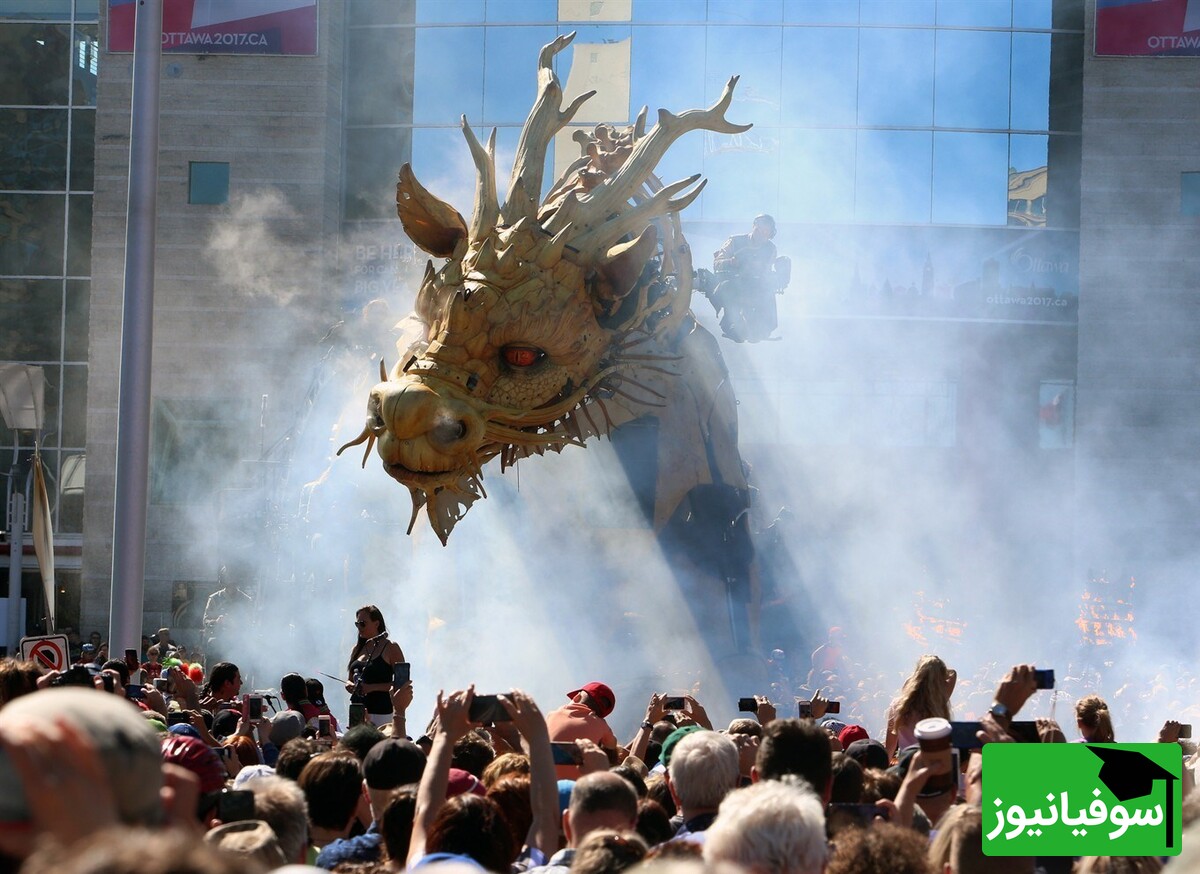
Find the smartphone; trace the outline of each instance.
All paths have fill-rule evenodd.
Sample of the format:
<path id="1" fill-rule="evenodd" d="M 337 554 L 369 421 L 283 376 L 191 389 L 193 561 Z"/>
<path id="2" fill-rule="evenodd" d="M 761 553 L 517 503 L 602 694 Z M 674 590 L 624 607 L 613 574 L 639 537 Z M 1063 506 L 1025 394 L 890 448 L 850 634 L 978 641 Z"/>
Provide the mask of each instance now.
<path id="1" fill-rule="evenodd" d="M 125 698 L 132 700 L 140 700 L 145 699 L 146 695 L 144 689 L 139 684 L 130 683 L 125 686 Z"/>
<path id="2" fill-rule="evenodd" d="M 358 703 L 351 703 L 349 706 L 349 719 L 348 723 L 349 727 L 353 727 L 362 724 L 366 721 L 366 716 L 365 705 Z"/>
<path id="3" fill-rule="evenodd" d="M 248 707 L 248 718 L 254 722 L 262 718 L 262 710 L 263 700 L 261 696 L 257 695 L 251 695 L 247 697 Z"/>
<path id="4" fill-rule="evenodd" d="M 137 649 L 125 649 L 125 663 L 131 672 L 140 668 L 140 661 Z"/>
<path id="5" fill-rule="evenodd" d="M 798 714 L 799 718 L 812 718 L 812 706 L 811 701 L 800 700 L 797 702 L 798 706 Z"/>
<path id="6" fill-rule="evenodd" d="M 554 763 L 557 765 L 578 765 L 582 764 L 582 754 L 577 745 L 573 742 L 552 742 L 551 745 Z"/>
<path id="7" fill-rule="evenodd" d="M 392 689 L 399 689 L 410 681 L 411 668 L 410 663 L 401 662 L 397 663 L 393 666 L 394 672 L 393 671 Z"/>
<path id="8" fill-rule="evenodd" d="M 1010 724 L 1008 732 L 1020 743 L 1040 743 L 1041 739 L 1035 721 L 1015 721 Z"/>
<path id="9" fill-rule="evenodd" d="M 1036 688 L 1039 690 L 1048 689 L 1053 689 L 1055 685 L 1054 669 L 1035 669 L 1034 672 L 1037 684 Z"/>
<path id="10" fill-rule="evenodd" d="M 115 684 L 114 677 L 109 673 L 105 673 L 101 674 L 103 686 L 105 691 L 111 693 L 115 691 Z"/>
<path id="11" fill-rule="evenodd" d="M 331 737 L 331 723 L 330 716 L 322 714 L 318 718 L 318 737 Z"/>
<path id="12" fill-rule="evenodd" d="M 758 703 L 754 697 L 744 697 L 739 698 L 738 705 L 739 712 L 757 713 Z"/>
<path id="13" fill-rule="evenodd" d="M 826 714 L 840 714 L 840 701 L 828 701 L 826 708 Z"/>
<path id="14" fill-rule="evenodd" d="M 254 792 L 246 790 L 227 790 L 220 793 L 217 804 L 217 817 L 223 823 L 237 822 L 254 819 L 255 815 Z"/>
<path id="15" fill-rule="evenodd" d="M 233 751 L 231 747 L 225 746 L 219 746 L 214 748 L 219 757 L 223 759 L 231 759 Z"/>
<path id="16" fill-rule="evenodd" d="M 473 722 L 486 723 L 492 723 L 511 720 L 508 713 L 500 703 L 497 695 L 474 695 L 469 713 L 469 719 Z"/>
<path id="17" fill-rule="evenodd" d="M 975 734 L 983 728 L 982 723 L 971 721 L 958 722 L 951 721 L 951 745 L 954 749 L 963 750 L 981 749 L 982 745 Z M 1008 732 L 1020 743 L 1040 743 L 1036 722 L 1032 721 L 1014 721 L 1009 725 Z"/>
<path id="18" fill-rule="evenodd" d="M 170 680 L 164 677 L 155 678 L 154 682 L 155 688 L 164 694 L 168 694 L 170 691 Z"/>
<path id="19" fill-rule="evenodd" d="M 684 697 L 678 696 L 671 697 L 667 697 L 663 703 L 664 709 L 668 711 L 683 711 L 686 707 L 686 701 Z"/>
<path id="20" fill-rule="evenodd" d="M 1182 739 L 1190 739 L 1192 736 L 1192 724 L 1181 724 L 1180 727 L 1178 737 Z"/>

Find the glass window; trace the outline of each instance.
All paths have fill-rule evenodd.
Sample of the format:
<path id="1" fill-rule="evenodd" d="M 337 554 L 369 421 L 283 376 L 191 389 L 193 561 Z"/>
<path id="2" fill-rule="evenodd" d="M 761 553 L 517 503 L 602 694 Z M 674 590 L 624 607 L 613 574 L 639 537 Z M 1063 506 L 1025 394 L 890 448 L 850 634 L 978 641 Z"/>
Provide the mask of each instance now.
<path id="1" fill-rule="evenodd" d="M 88 110 L 77 110 L 72 113 L 71 120 L 70 167 L 70 190 L 75 191 L 86 191 L 94 188 L 95 122 L 95 112 Z"/>
<path id="2" fill-rule="evenodd" d="M 475 23 L 484 21 L 484 0 L 417 0 L 416 11 L 416 24 L 442 23 Z M 394 0 L 381 0 L 379 1 L 392 6 L 397 6 Z"/>
<path id="3" fill-rule="evenodd" d="M 96 106 L 99 56 L 100 50 L 97 25 L 77 25 L 75 29 L 72 57 L 72 103 L 76 106 Z"/>
<path id="4" fill-rule="evenodd" d="M 858 3 L 853 0 L 784 0 L 783 14 L 785 23 L 814 24 L 857 24 L 859 20 Z"/>
<path id="5" fill-rule="evenodd" d="M 936 38 L 935 108 L 935 125 L 944 127 L 1007 129 L 1009 117 L 1009 83 L 1010 33 L 1002 32 L 938 30 Z"/>
<path id="6" fill-rule="evenodd" d="M 740 78 L 727 118 L 737 123 L 773 126 L 779 125 L 782 27 L 749 27 L 727 26 L 707 28 L 708 74 L 706 78 L 706 106 L 718 99 L 722 89 L 732 74 L 738 74 Z"/>
<path id="7" fill-rule="evenodd" d="M 1012 40 L 1011 128 L 1015 130 L 1049 130 L 1050 38 L 1049 34 L 1013 33 Z"/>
<path id="8" fill-rule="evenodd" d="M 350 29 L 348 36 L 348 70 L 349 84 L 346 95 L 347 124 L 406 124 L 412 122 L 414 29 L 410 28 Z M 379 75 L 380 70 L 388 70 L 388 76 Z"/>
<path id="9" fill-rule="evenodd" d="M 856 159 L 855 217 L 860 222 L 902 223 L 924 223 L 930 220 L 932 137 L 930 132 L 910 131 L 882 131 L 862 130 L 858 132 Z"/>
<path id="10" fill-rule="evenodd" d="M 934 136 L 933 193 L 932 219 L 934 223 L 1004 225 L 1007 221 L 1008 163 L 1008 136 L 1003 134 L 936 132 Z"/>
<path id="11" fill-rule="evenodd" d="M 59 358 L 62 298 L 62 280 L 26 280 L 6 279 L 0 281 L 3 292 L 0 296 L 0 358 L 30 363 L 45 362 L 57 362 Z"/>
<path id="12" fill-rule="evenodd" d="M 860 0 L 860 23 L 864 25 L 931 25 L 935 23 L 935 0 Z"/>
<path id="13" fill-rule="evenodd" d="M 77 21 L 87 20 L 92 21 L 98 20 L 99 12 L 99 0 L 76 0 L 75 7 L 75 15 Z"/>
<path id="14" fill-rule="evenodd" d="M 10 19 L 14 20 L 27 19 L 50 20 L 59 19 L 70 20 L 71 14 L 72 0 L 0 0 L 0 19 Z"/>
<path id="15" fill-rule="evenodd" d="M 1200 216 L 1200 172 L 1183 172 L 1181 176 L 1181 214 L 1191 216 Z"/>
<path id="16" fill-rule="evenodd" d="M 1043 227 L 1047 224 L 1046 199 L 1048 180 L 1048 159 L 1049 137 L 1045 135 L 1011 135 L 1009 141 L 1008 222 L 1010 226 Z"/>
<path id="17" fill-rule="evenodd" d="M 706 29 L 702 27 L 673 27 L 640 26 L 632 28 L 630 117 L 635 118 L 642 105 L 649 106 L 648 126 L 653 124 L 661 107 L 676 113 L 705 105 L 705 57 Z"/>
<path id="18" fill-rule="evenodd" d="M 597 26 L 578 26 L 576 40 L 559 56 L 557 72 L 563 84 L 565 104 L 581 93 L 594 89 L 597 93 L 580 108 L 573 123 L 593 123 L 597 122 L 628 123 L 632 121 L 630 114 L 631 27 L 627 25 Z M 530 102 L 515 120 L 523 120 L 532 102 L 534 91 L 530 90 Z"/>
<path id="19" fill-rule="evenodd" d="M 557 0 L 486 0 L 485 5 L 486 21 L 491 22 L 516 22 L 541 23 L 556 22 L 558 18 Z"/>
<path id="20" fill-rule="evenodd" d="M 464 113 L 473 125 L 481 124 L 484 69 L 484 28 L 451 27 L 447 28 L 418 28 L 416 34 L 415 70 L 436 71 L 436 75 L 426 74 L 419 77 L 414 86 L 413 119 L 415 124 L 456 124 Z"/>
<path id="21" fill-rule="evenodd" d="M 69 196 L 68 214 L 67 264 L 66 269 L 67 275 L 76 276 L 90 276 L 92 236 L 93 198 L 91 194 Z"/>
<path id="22" fill-rule="evenodd" d="M 406 128 L 347 129 L 346 140 L 344 199 L 345 218 L 349 220 L 394 218 L 395 214 L 395 184 L 400 167 L 411 156 L 411 130 Z M 423 179 L 420 167 L 414 167 L 419 179 Z"/>
<path id="23" fill-rule="evenodd" d="M 68 101 L 68 89 L 71 43 L 69 26 L 32 24 L 0 24 L 0 105 L 66 105 Z"/>
<path id="24" fill-rule="evenodd" d="M 540 48 L 555 39 L 556 29 L 551 26 L 533 27 L 491 27 L 486 29 L 483 93 L 483 122 L 485 126 L 500 124 L 521 124 L 527 116 L 537 94 L 537 67 Z"/>
<path id="25" fill-rule="evenodd" d="M 65 195 L 11 194 L 0 194 L 0 275 L 61 276 L 63 264 L 63 227 L 65 215 Z"/>
<path id="26" fill-rule="evenodd" d="M 633 0 L 632 20 L 636 22 L 706 22 L 706 0 Z"/>
<path id="27" fill-rule="evenodd" d="M 904 125 L 927 126 L 933 122 L 934 64 L 934 30 L 891 30 L 865 28 L 860 31 L 858 120 L 861 125 Z"/>
<path id="28" fill-rule="evenodd" d="M 1048 29 L 1052 27 L 1052 0 L 1012 0 L 1013 6 L 1013 28 L 1023 28 Z"/>
<path id="29" fill-rule="evenodd" d="M 806 28 L 785 28 L 783 32 L 782 79 L 787 84 L 782 91 L 781 121 L 788 125 L 854 125 L 857 114 L 858 29 L 852 28 Z"/>
<path id="30" fill-rule="evenodd" d="M 473 206 L 474 186 L 474 171 L 468 148 L 460 130 L 452 128 L 415 128 L 412 132 L 412 167 L 420 183 L 436 196 L 451 203 L 460 213 L 469 218 Z M 505 159 L 497 156 L 497 185 L 499 196 L 502 201 L 507 188 L 513 152 L 510 148 Z M 499 152 L 499 131 L 497 149 Z"/>
<path id="31" fill-rule="evenodd" d="M 1010 27 L 1012 19 L 1012 0 L 937 0 L 937 24 L 941 27 L 975 26 L 980 27 Z"/>
<path id="32" fill-rule="evenodd" d="M 712 23 L 732 24 L 765 23 L 780 23 L 782 19 L 782 0 L 756 0 L 748 3 L 743 0 L 709 0 L 708 5 L 707 20 Z"/>
<path id="33" fill-rule="evenodd" d="M 854 130 L 784 130 L 782 138 L 779 212 L 790 220 L 816 222 L 848 222 L 854 219 L 855 164 L 856 134 Z"/>
<path id="34" fill-rule="evenodd" d="M 88 357 L 88 341 L 90 297 L 90 282 L 86 280 L 68 280 L 66 284 L 65 341 L 62 358 L 67 361 L 86 362 Z"/>
<path id="35" fill-rule="evenodd" d="M 521 125 L 500 127 L 497 129 L 496 156 L 498 195 L 502 203 L 506 196 L 521 130 Z M 464 194 L 468 199 L 464 202 L 462 212 L 467 217 L 473 209 L 474 185 L 474 167 L 471 163 L 465 142 L 460 137 L 460 146 L 466 162 L 465 167 L 470 175 L 468 181 L 470 190 Z M 547 149 L 543 169 L 542 189 L 539 195 L 539 204 L 554 181 L 554 147 L 552 142 Z M 579 156 L 579 145 L 568 140 L 572 161 Z M 458 169 L 459 174 L 465 171 Z"/>
<path id="36" fill-rule="evenodd" d="M 671 184 L 685 179 L 695 174 L 707 172 L 704 155 L 707 132 L 694 131 L 686 134 L 674 143 L 659 162 L 654 173 L 664 184 Z M 690 219 L 702 216 L 704 193 L 684 213 Z"/>
<path id="37" fill-rule="evenodd" d="M 707 134 L 704 167 L 704 174 L 708 181 L 704 194 L 703 217 L 705 221 L 718 221 L 742 224 L 758 213 L 778 213 L 779 165 L 780 130 L 757 127 L 748 132 L 734 135 Z"/>
<path id="38" fill-rule="evenodd" d="M 225 162 L 189 162 L 189 179 L 188 204 L 221 204 L 228 202 L 229 192 L 229 164 Z"/>
<path id="39" fill-rule="evenodd" d="M 62 407 L 63 422 L 60 443 L 63 446 L 83 448 L 86 443 L 87 365 L 65 365 L 63 368 Z"/>
<path id="40" fill-rule="evenodd" d="M 28 190 L 63 190 L 66 186 L 66 153 L 68 112 L 64 109 L 0 109 L 0 188 Z"/>

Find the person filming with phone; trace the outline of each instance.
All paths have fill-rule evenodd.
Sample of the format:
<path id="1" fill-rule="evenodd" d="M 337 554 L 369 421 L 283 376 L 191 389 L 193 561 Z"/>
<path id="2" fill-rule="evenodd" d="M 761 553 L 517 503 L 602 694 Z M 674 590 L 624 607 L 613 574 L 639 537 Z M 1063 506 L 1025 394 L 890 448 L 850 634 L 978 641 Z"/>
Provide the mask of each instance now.
<path id="1" fill-rule="evenodd" d="M 406 662 L 400 645 L 388 638 L 386 624 L 379 607 L 367 604 L 356 612 L 357 641 L 350 655 L 348 670 L 349 681 L 345 690 L 351 694 L 351 703 L 364 705 L 366 719 L 378 727 L 388 725 L 393 719 L 392 691 L 395 665 Z"/>

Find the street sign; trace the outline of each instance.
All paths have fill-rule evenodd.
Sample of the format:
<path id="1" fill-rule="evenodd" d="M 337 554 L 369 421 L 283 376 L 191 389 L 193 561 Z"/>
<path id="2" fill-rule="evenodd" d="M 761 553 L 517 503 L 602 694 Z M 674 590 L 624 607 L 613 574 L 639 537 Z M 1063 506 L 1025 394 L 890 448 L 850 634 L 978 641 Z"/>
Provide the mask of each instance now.
<path id="1" fill-rule="evenodd" d="M 64 634 L 48 635 L 22 638 L 20 642 L 22 657 L 27 660 L 34 661 L 47 670 L 64 670 L 70 665 L 68 640 Z"/>

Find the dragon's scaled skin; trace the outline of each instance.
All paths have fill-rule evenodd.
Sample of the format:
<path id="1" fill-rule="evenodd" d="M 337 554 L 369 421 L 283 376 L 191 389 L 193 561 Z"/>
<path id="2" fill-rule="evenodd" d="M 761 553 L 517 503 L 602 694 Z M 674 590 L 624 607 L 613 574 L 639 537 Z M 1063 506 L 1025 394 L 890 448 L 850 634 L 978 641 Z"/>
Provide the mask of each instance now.
<path id="1" fill-rule="evenodd" d="M 409 488 L 414 503 L 409 532 L 422 506 L 443 545 L 455 523 L 483 493 L 481 468 L 497 456 L 503 469 L 519 458 L 573 444 L 670 403 L 674 364 L 687 356 L 679 347 L 696 327 L 688 310 L 693 281 L 690 257 L 677 216 L 703 190 L 697 176 L 663 187 L 652 172 L 674 140 L 695 129 L 737 134 L 749 128 L 724 119 L 737 78 L 731 79 L 713 107 L 675 115 L 660 109 L 657 125 L 646 132 L 644 109 L 633 129 L 620 132 L 606 125 L 573 135 L 583 153 L 538 205 L 546 149 L 592 92 L 582 95 L 563 110 L 561 86 L 551 67 L 553 57 L 573 41 L 573 32 L 543 47 L 539 59 L 539 92 L 521 135 L 505 201 L 498 201 L 494 165 L 495 130 L 483 146 L 463 119 L 462 128 L 476 166 L 475 208 L 470 223 L 419 184 L 408 164 L 401 168 L 397 193 L 398 214 L 413 243 L 446 263 L 439 269 L 430 261 L 400 342 L 400 360 L 370 392 L 365 430 L 349 445 L 377 445 L 386 472 Z"/>

